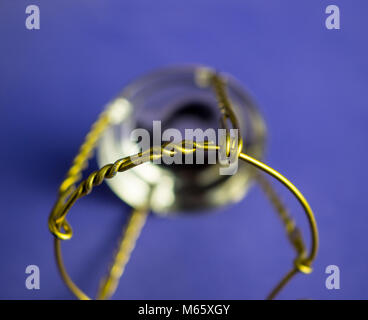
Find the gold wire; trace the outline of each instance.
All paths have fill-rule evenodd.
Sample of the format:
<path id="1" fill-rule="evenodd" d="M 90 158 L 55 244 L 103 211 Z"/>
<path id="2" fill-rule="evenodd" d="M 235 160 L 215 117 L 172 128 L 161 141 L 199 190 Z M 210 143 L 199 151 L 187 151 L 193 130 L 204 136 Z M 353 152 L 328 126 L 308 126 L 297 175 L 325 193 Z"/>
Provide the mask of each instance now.
<path id="1" fill-rule="evenodd" d="M 289 180 L 276 170 L 244 153 L 239 154 L 239 158 L 251 164 L 261 170 L 272 176 L 283 184 L 297 199 L 304 210 L 308 220 L 311 233 L 311 247 L 309 255 L 305 258 L 304 255 L 298 256 L 294 263 L 295 263 L 295 266 L 300 272 L 308 274 L 312 271 L 311 264 L 315 258 L 317 253 L 318 247 L 318 233 L 317 226 L 312 209 L 310 208 L 309 204 L 305 198 L 302 194 Z"/>
<path id="2" fill-rule="evenodd" d="M 305 257 L 304 250 L 297 258 L 294 262 L 296 270 L 306 274 L 312 272 L 311 265 L 316 255 L 318 247 L 318 237 L 317 228 L 313 213 L 307 201 L 297 188 L 286 178 L 278 172 L 265 164 L 241 152 L 239 158 L 251 164 L 272 176 L 278 180 L 290 190 L 298 200 L 302 206 L 307 216 L 310 225 L 312 242 L 311 251 L 308 257 Z M 136 156 L 124 158 L 117 161 L 113 164 L 104 167 L 90 175 L 87 179 L 82 182 L 71 197 L 73 200 L 71 205 L 67 203 L 64 209 L 70 209 L 77 199 L 91 192 L 93 187 L 101 184 L 104 179 L 112 178 L 115 174 L 111 174 L 106 168 L 113 168 L 118 172 L 122 172 L 121 168 L 117 164 L 126 164 L 123 166 L 124 171 L 131 167 L 131 158 L 136 159 Z M 60 246 L 58 240 L 57 261 L 64 280 L 68 286 L 78 298 L 85 299 L 87 296 L 74 288 L 76 287 L 67 275 L 61 259 Z M 193 143 L 193 149 L 184 148 L 183 146 L 188 146 L 188 141 L 184 141 L 179 145 L 172 145 L 178 152 L 187 153 L 194 152 L 196 148 L 200 147 L 206 150 L 210 149 L 214 149 L 218 150 L 218 146 Z M 149 149 L 150 153 L 146 152 L 150 156 L 144 156 L 141 161 L 137 165 L 154 159 L 153 149 Z M 276 288 L 276 292 L 270 296 L 275 296 L 290 279 L 292 277 L 288 276 L 286 281 L 282 280 L 281 284 Z M 63 212 L 60 216 L 65 217 L 67 212 Z M 89 191 L 83 191 L 88 185 Z M 59 233 L 54 233 L 57 239 Z M 122 262 L 125 259 L 127 258 L 121 258 Z M 95 181 L 94 177 L 99 177 Z M 292 271 L 292 275 L 296 273 Z M 165 149 L 163 148 L 163 154 Z"/>
<path id="3" fill-rule="evenodd" d="M 243 153 L 240 153 L 239 158 L 251 164 L 261 170 L 272 176 L 282 183 L 296 198 L 299 202 L 304 210 L 308 220 L 311 233 L 311 247 L 309 255 L 306 257 L 306 251 L 301 234 L 298 228 L 296 228 L 293 221 L 288 216 L 280 200 L 276 199 L 277 197 L 270 185 L 266 184 L 265 180 L 261 178 L 258 178 L 262 185 L 266 187 L 265 192 L 270 197 L 274 197 L 272 200 L 277 207 L 276 208 L 283 220 L 285 224 L 289 239 L 297 252 L 297 256 L 294 261 L 294 266 L 281 280 L 271 292 L 266 299 L 274 299 L 292 278 L 299 272 L 307 274 L 311 273 L 312 269 L 311 265 L 315 258 L 318 250 L 318 230 L 314 215 L 307 201 L 299 190 L 285 177 L 277 171 L 263 163 Z"/>
<path id="4" fill-rule="evenodd" d="M 66 270 L 62 256 L 61 247 L 61 239 L 57 237 L 54 237 L 54 246 L 55 256 L 58 268 L 62 278 L 69 289 L 78 299 L 83 300 L 90 300 L 91 298 L 84 293 L 72 280 L 68 274 Z"/>
<path id="5" fill-rule="evenodd" d="M 99 291 L 97 295 L 97 299 L 101 300 L 110 298 L 114 293 L 118 285 L 119 280 L 122 275 L 129 260 L 134 247 L 148 216 L 148 211 L 145 209 L 134 209 L 123 233 L 121 242 L 118 249 L 111 267 L 107 276 L 102 279 L 101 282 Z M 58 268 L 63 279 L 70 291 L 80 300 L 91 300 L 91 298 L 80 289 L 72 280 L 68 274 L 62 258 L 61 245 L 60 238 L 54 237 L 55 254 Z"/>
<path id="6" fill-rule="evenodd" d="M 102 300 L 109 299 L 113 295 L 117 288 L 120 279 L 123 274 L 132 252 L 134 249 L 138 238 L 146 221 L 149 211 L 146 209 L 134 209 L 126 228 L 122 235 L 119 247 L 115 256 L 113 262 L 109 271 L 108 275 L 101 280 L 100 288 L 97 295 L 97 299 Z"/>
<path id="7" fill-rule="evenodd" d="M 183 140 L 180 144 L 166 143 L 159 147 L 155 147 L 135 155 L 117 160 L 114 164 L 109 164 L 94 172 L 76 186 L 82 175 L 82 170 L 86 167 L 98 140 L 110 123 L 109 110 L 105 110 L 92 127 L 72 165 L 59 189 L 59 196 L 50 214 L 48 223 L 51 233 L 55 236 L 54 241 L 56 260 L 61 275 L 67 286 L 76 297 L 83 300 L 91 299 L 76 286 L 67 273 L 62 257 L 60 240 L 66 240 L 71 238 L 73 233 L 71 227 L 66 219 L 67 214 L 76 201 L 91 192 L 94 187 L 99 185 L 106 179 L 113 178 L 118 172 L 123 172 L 143 163 L 157 159 L 165 155 L 171 156 L 178 152 L 185 154 L 192 153 L 198 149 L 211 150 L 219 150 L 220 147 L 210 142 L 201 143 Z M 243 141 L 240 133 L 238 121 L 227 94 L 225 83 L 219 75 L 213 74 L 211 80 L 219 105 L 222 115 L 221 124 L 227 130 L 226 145 L 226 152 L 229 156 L 230 148 L 230 135 L 227 121 L 229 120 L 233 128 L 238 129 L 238 157 L 248 163 L 274 177 L 287 187 L 298 200 L 303 208 L 308 219 L 311 233 L 311 248 L 308 256 L 300 233 L 276 194 L 264 178 L 258 179 L 266 194 L 270 199 L 285 225 L 290 240 L 297 252 L 297 257 L 294 262 L 294 267 L 280 282 L 273 290 L 267 298 L 273 299 L 297 272 L 308 273 L 312 272 L 311 265 L 316 255 L 318 247 L 318 235 L 316 222 L 312 211 L 307 201 L 297 188 L 286 178 L 274 169 L 242 152 Z M 110 297 L 115 290 L 146 219 L 148 213 L 143 210 L 134 209 L 130 218 L 113 263 L 107 276 L 102 280 L 97 298 L 102 299 Z"/>
<path id="8" fill-rule="evenodd" d="M 98 119 L 92 126 L 90 131 L 87 135 L 84 142 L 80 148 L 78 154 L 74 159 L 71 167 L 67 173 L 66 177 L 58 190 L 61 194 L 67 191 L 67 190 L 81 179 L 82 170 L 86 168 L 88 164 L 88 160 L 92 155 L 93 151 L 95 148 L 97 142 L 102 134 L 109 124 L 109 119 L 108 112 L 102 112 Z"/>
<path id="9" fill-rule="evenodd" d="M 297 258 L 295 259 L 300 259 L 301 257 L 305 257 L 307 251 L 303 240 L 301 232 L 290 215 L 287 209 L 269 181 L 264 175 L 257 171 L 255 178 L 257 180 L 265 194 L 269 199 L 275 210 L 279 215 L 280 218 L 284 225 L 289 241 L 294 248 L 297 254 Z M 293 266 L 293 269 L 286 274 L 280 281 L 266 298 L 268 300 L 273 300 L 288 282 L 296 275 L 298 271 L 297 267 Z"/>
<path id="10" fill-rule="evenodd" d="M 240 131 L 240 126 L 238 122 L 238 119 L 232 106 L 232 104 L 228 96 L 224 79 L 217 74 L 218 73 L 213 73 L 211 79 L 212 86 L 216 95 L 219 108 L 222 115 L 221 120 L 221 126 L 226 129 L 226 146 L 225 144 L 226 155 L 229 156 L 231 147 L 231 139 L 230 132 L 228 126 L 228 121 L 230 121 L 232 127 L 238 131 L 238 142 L 237 140 L 238 146 L 238 156 L 243 149 L 243 139 L 242 135 Z"/>
<path id="11" fill-rule="evenodd" d="M 299 271 L 297 267 L 295 265 L 281 280 L 275 287 L 267 297 L 266 300 L 274 300 L 276 297 L 280 292 L 287 284 L 298 272 Z"/>

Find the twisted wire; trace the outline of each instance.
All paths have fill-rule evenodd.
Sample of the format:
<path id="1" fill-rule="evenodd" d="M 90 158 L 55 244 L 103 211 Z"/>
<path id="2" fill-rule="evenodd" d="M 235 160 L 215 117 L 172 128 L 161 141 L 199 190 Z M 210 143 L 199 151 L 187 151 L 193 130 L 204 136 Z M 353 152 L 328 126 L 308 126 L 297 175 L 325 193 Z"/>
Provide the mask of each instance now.
<path id="1" fill-rule="evenodd" d="M 136 242 L 148 216 L 148 211 L 144 209 L 134 209 L 132 213 L 122 237 L 120 244 L 108 274 L 101 280 L 100 287 L 97 295 L 97 299 L 102 300 L 107 299 L 112 296 L 116 289 L 119 281 L 130 258 L 131 253 L 135 246 Z M 62 256 L 61 247 L 61 242 L 59 238 L 54 237 L 55 259 L 56 258 L 58 268 L 63 280 L 74 295 L 81 300 L 91 300 L 91 298 L 86 294 L 75 284 L 66 271 L 66 270 Z"/>
<path id="2" fill-rule="evenodd" d="M 229 156 L 231 151 L 231 137 L 229 128 L 228 121 L 230 121 L 232 128 L 237 130 L 237 137 L 238 141 L 237 150 L 237 157 L 242 152 L 243 148 L 243 139 L 242 135 L 240 131 L 240 127 L 239 122 L 229 98 L 226 90 L 226 86 L 223 78 L 216 73 L 212 73 L 211 82 L 217 99 L 219 108 L 222 115 L 220 120 L 222 128 L 226 128 L 226 142 L 225 147 L 226 155 Z"/>
<path id="3" fill-rule="evenodd" d="M 184 140 L 180 144 L 169 143 L 165 143 L 160 147 L 153 147 L 143 152 L 117 160 L 112 164 L 108 164 L 100 169 L 93 172 L 84 180 L 70 193 L 65 201 L 56 205 L 51 213 L 49 220 L 49 230 L 57 237 L 64 240 L 70 239 L 72 236 L 72 229 L 66 221 L 66 216 L 71 208 L 77 200 L 92 192 L 93 188 L 100 185 L 106 179 L 111 179 L 119 172 L 123 172 L 146 162 L 155 160 L 165 156 L 172 156 L 179 152 L 183 154 L 188 154 L 196 152 L 197 149 L 212 150 L 218 150 L 218 146 L 213 144 L 212 142 L 199 142 Z M 65 229 L 63 233 L 62 227 Z"/>
<path id="4" fill-rule="evenodd" d="M 280 218 L 284 225 L 286 233 L 291 244 L 299 257 L 304 257 L 306 254 L 306 247 L 304 243 L 300 229 L 296 225 L 294 220 L 291 216 L 288 210 L 275 190 L 268 179 L 262 174 L 257 174 L 256 179 L 260 185 L 264 192 L 266 196 L 270 201 L 275 210 L 279 215 Z"/>
<path id="5" fill-rule="evenodd" d="M 296 225 L 288 210 L 275 190 L 268 179 L 260 173 L 255 174 L 255 178 L 260 185 L 262 189 L 277 213 L 278 213 L 280 218 L 284 225 L 287 236 L 292 246 L 296 252 L 296 257 L 294 261 L 300 261 L 305 258 L 307 251 L 306 247 L 304 243 L 300 229 Z M 291 279 L 293 277 L 300 271 L 301 266 L 297 267 L 296 263 L 292 268 L 280 281 L 272 290 L 269 294 L 266 299 L 271 300 L 275 299 L 276 297 Z M 313 271 L 308 269 L 306 273 Z"/>
<path id="6" fill-rule="evenodd" d="M 90 299 L 85 293 L 76 286 L 67 273 L 62 257 L 60 241 L 70 239 L 73 233 L 70 225 L 66 219 L 67 214 L 77 200 L 88 194 L 106 179 L 111 179 L 118 173 L 123 172 L 143 163 L 156 160 L 164 156 L 172 156 L 179 152 L 184 154 L 193 153 L 198 149 L 209 150 L 220 150 L 220 147 L 210 142 L 201 143 L 183 140 L 180 144 L 166 143 L 129 157 L 122 158 L 93 172 L 76 187 L 82 176 L 82 170 L 86 167 L 98 140 L 110 123 L 109 108 L 101 114 L 101 115 L 92 127 L 80 149 L 78 155 L 74 158 L 73 163 L 59 189 L 59 196 L 51 212 L 48 223 L 50 231 L 54 236 L 54 244 L 57 264 L 62 277 L 69 289 L 80 299 Z M 258 179 L 263 189 L 278 213 L 287 231 L 289 239 L 298 253 L 294 262 L 294 266 L 267 297 L 273 299 L 297 272 L 308 273 L 312 272 L 311 265 L 316 255 L 318 247 L 318 238 L 317 227 L 312 210 L 304 197 L 296 187 L 286 178 L 274 169 L 242 152 L 243 141 L 240 133 L 238 120 L 227 95 L 225 83 L 221 77 L 214 73 L 211 78 L 211 83 L 215 92 L 222 115 L 221 121 L 222 127 L 226 129 L 226 154 L 230 155 L 231 143 L 228 120 L 234 129 L 238 129 L 238 144 L 237 157 L 274 177 L 287 187 L 292 194 L 296 197 L 304 210 L 308 220 L 311 233 L 311 248 L 308 256 L 299 230 L 271 186 L 264 177 Z M 98 298 L 103 299 L 111 296 L 114 291 L 128 261 L 138 236 L 147 217 L 143 215 L 137 216 L 139 210 L 134 210 L 130 219 L 109 273 L 101 283 Z"/>
<path id="7" fill-rule="evenodd" d="M 311 273 L 312 269 L 311 265 L 315 258 L 318 250 L 318 231 L 316 221 L 312 210 L 309 204 L 305 198 L 295 185 L 280 173 L 274 169 L 248 155 L 240 153 L 239 158 L 255 167 L 273 177 L 283 184 L 296 198 L 302 207 L 306 215 L 309 225 L 311 236 L 311 246 L 309 255 L 306 255 L 306 251 L 304 249 L 300 250 L 299 246 L 304 246 L 301 239 L 301 235 L 299 232 L 300 238 L 296 237 L 297 241 L 291 235 L 292 243 L 297 243 L 295 246 L 298 254 L 294 261 L 294 265 L 292 269 L 280 282 L 273 290 L 268 297 L 273 299 L 298 271 L 305 274 Z"/>
<path id="8" fill-rule="evenodd" d="M 91 157 L 95 148 L 97 142 L 109 123 L 109 116 L 107 111 L 101 113 L 101 114 L 97 120 L 92 126 L 89 133 L 87 135 L 84 142 L 81 146 L 77 155 L 74 159 L 71 168 L 69 169 L 63 182 L 59 188 L 59 193 L 62 194 L 81 179 L 81 174 L 82 170 L 86 168 L 88 163 L 89 158 Z"/>
<path id="9" fill-rule="evenodd" d="M 144 208 L 140 209 L 134 209 L 132 214 L 126 227 L 122 235 L 120 243 L 116 254 L 107 276 L 106 276 L 101 280 L 100 287 L 99 291 L 97 295 L 97 299 L 102 300 L 109 299 L 113 295 L 117 288 L 120 279 L 124 272 L 126 266 L 130 258 L 131 254 L 135 247 L 138 238 L 146 221 L 148 214 L 148 210 Z"/>

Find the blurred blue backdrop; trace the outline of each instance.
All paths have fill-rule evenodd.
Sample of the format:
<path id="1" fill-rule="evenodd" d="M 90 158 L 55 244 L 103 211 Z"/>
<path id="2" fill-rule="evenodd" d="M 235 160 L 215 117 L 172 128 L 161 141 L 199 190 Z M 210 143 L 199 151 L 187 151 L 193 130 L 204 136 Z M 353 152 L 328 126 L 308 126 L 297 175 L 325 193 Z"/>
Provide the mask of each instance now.
<path id="1" fill-rule="evenodd" d="M 56 191 L 87 132 L 105 104 L 131 80 L 157 67 L 182 63 L 202 63 L 233 74 L 251 91 L 267 121 L 269 134 L 266 162 L 290 178 L 304 193 L 315 211 L 320 231 L 321 246 L 313 273 L 308 276 L 300 275 L 281 293 L 280 298 L 347 299 L 368 299 L 367 198 L 367 170 L 363 167 L 368 161 L 367 141 L 368 135 L 368 62 L 367 27 L 368 3 L 362 0 L 304 1 L 229 0 L 225 1 L 141 1 L 63 0 L 43 1 L 1 0 L 0 5 L 0 117 L 1 169 L 0 298 L 41 299 L 73 298 L 59 277 L 54 261 L 52 239 L 47 227 L 47 219 L 56 196 Z M 114 298 L 122 299 L 262 299 L 290 266 L 294 254 L 285 237 L 283 228 L 260 190 L 255 186 L 243 201 L 218 212 L 197 217 L 167 219 L 150 217 Z M 76 233 L 73 239 L 63 244 L 66 264 L 74 280 L 92 296 L 97 289 L 99 278 L 105 273 L 129 209 L 105 186 L 76 205 L 69 219 Z M 33 32 L 25 28 L 25 7 L 30 4 L 38 4 L 41 12 L 41 29 Z M 39 265 L 41 272 L 41 289 L 30 291 L 25 288 L 25 267 L 31 264 Z M 339 265 L 341 272 L 341 290 L 325 289 L 325 267 L 331 264 Z M 341 13 L 341 30 L 327 30 L 325 8 L 331 3 L 339 5 Z M 290 195 L 278 187 L 308 237 L 307 225 L 300 209 Z"/>

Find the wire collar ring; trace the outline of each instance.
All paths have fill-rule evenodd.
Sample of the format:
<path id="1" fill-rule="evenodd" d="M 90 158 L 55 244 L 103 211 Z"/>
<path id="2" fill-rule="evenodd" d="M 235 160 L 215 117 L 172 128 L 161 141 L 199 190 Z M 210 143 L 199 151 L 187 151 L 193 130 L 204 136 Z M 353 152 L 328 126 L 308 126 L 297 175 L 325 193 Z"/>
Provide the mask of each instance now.
<path id="1" fill-rule="evenodd" d="M 90 299 L 73 282 L 68 275 L 64 266 L 61 255 L 60 240 L 69 240 L 73 234 L 72 228 L 66 219 L 68 213 L 77 200 L 90 193 L 94 187 L 100 185 L 104 180 L 113 178 L 116 174 L 126 171 L 143 163 L 158 159 L 165 155 L 171 156 L 176 153 L 188 154 L 194 152 L 198 149 L 209 150 L 220 150 L 219 146 L 209 142 L 201 143 L 183 140 L 180 144 L 166 143 L 159 147 L 155 147 L 137 154 L 120 159 L 93 172 L 83 181 L 76 185 L 81 179 L 83 169 L 87 167 L 88 161 L 92 154 L 98 140 L 101 135 L 111 122 L 110 114 L 111 110 L 107 109 L 100 116 L 91 129 L 74 160 L 72 165 L 59 189 L 59 196 L 52 210 L 48 221 L 49 229 L 55 237 L 55 247 L 56 257 L 60 272 L 69 289 L 80 299 Z M 237 157 L 278 180 L 292 193 L 299 202 L 307 217 L 311 234 L 311 247 L 308 255 L 300 230 L 295 225 L 294 221 L 289 217 L 287 211 L 269 184 L 262 176 L 258 176 L 260 184 L 280 215 L 285 225 L 289 240 L 297 253 L 293 267 L 280 282 L 267 298 L 273 299 L 293 276 L 298 272 L 307 274 L 313 271 L 311 266 L 316 256 L 318 248 L 318 232 L 314 215 L 307 201 L 299 190 L 285 177 L 277 171 L 260 161 L 242 152 L 243 141 L 239 129 L 238 131 L 238 144 Z M 229 121 L 233 128 L 239 128 L 237 119 L 226 93 L 224 80 L 214 72 L 210 79 L 218 100 L 220 110 L 222 114 L 221 124 L 227 131 L 225 146 L 226 154 L 230 155 L 231 143 L 229 128 L 226 123 Z M 130 249 L 124 254 L 129 256 L 133 246 L 125 245 Z M 109 278 L 103 289 L 108 290 Z M 136 237 L 131 235 L 132 241 L 135 242 Z M 128 260 L 123 257 L 125 264 Z M 121 276 L 122 271 L 117 273 Z"/>

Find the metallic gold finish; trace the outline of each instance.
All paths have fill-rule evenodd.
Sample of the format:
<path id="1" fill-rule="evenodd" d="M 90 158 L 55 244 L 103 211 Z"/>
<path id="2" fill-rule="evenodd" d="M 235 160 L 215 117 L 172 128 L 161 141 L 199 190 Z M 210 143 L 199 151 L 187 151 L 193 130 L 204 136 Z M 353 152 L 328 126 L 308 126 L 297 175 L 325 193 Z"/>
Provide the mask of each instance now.
<path id="1" fill-rule="evenodd" d="M 226 88 L 223 79 L 216 74 L 214 74 L 211 80 L 217 97 L 219 107 L 222 114 L 221 123 L 223 128 L 227 129 L 226 142 L 226 155 L 230 157 L 231 142 L 230 137 L 229 128 L 226 121 L 230 120 L 233 129 L 238 129 L 238 157 L 243 149 L 243 141 L 238 120 L 226 92 Z"/>
<path id="2" fill-rule="evenodd" d="M 101 280 L 100 289 L 96 299 L 103 300 L 110 298 L 114 293 L 118 285 L 120 279 L 130 258 L 131 253 L 135 246 L 137 240 L 140 234 L 148 216 L 148 210 L 144 209 L 135 209 L 132 213 L 129 221 L 124 232 L 123 232 L 120 244 L 112 265 L 107 276 Z"/>
<path id="3" fill-rule="evenodd" d="M 57 263 L 62 277 L 69 289 L 80 299 L 90 299 L 87 295 L 77 287 L 67 274 L 62 258 L 60 240 L 70 239 L 72 235 L 72 230 L 66 219 L 67 214 L 76 201 L 91 192 L 94 187 L 99 185 L 106 179 L 111 179 L 117 174 L 133 168 L 143 163 L 149 162 L 167 155 L 172 155 L 176 153 L 188 154 L 194 152 L 198 149 L 209 150 L 219 150 L 219 146 L 210 142 L 202 143 L 183 140 L 180 144 L 165 143 L 160 147 L 155 147 L 135 155 L 122 158 L 90 174 L 88 178 L 76 185 L 81 177 L 81 171 L 85 168 L 97 141 L 106 127 L 116 120 L 112 114 L 116 114 L 113 106 L 103 113 L 92 128 L 73 163 L 73 164 L 59 190 L 59 197 L 49 217 L 49 229 L 55 237 L 55 250 Z M 290 241 L 297 253 L 293 268 L 281 281 L 267 298 L 273 299 L 297 272 L 308 273 L 312 271 L 311 265 L 316 256 L 318 248 L 318 235 L 316 222 L 312 211 L 308 203 L 302 194 L 290 181 L 277 171 L 262 162 L 243 152 L 239 146 L 238 153 L 238 158 L 278 180 L 294 195 L 302 207 L 308 220 L 311 234 L 311 245 L 309 255 L 304 244 L 301 233 L 265 177 L 257 174 L 257 179 L 274 206 L 285 226 Z M 113 264 L 107 277 L 103 280 L 98 297 L 102 299 L 110 297 L 113 293 L 128 261 L 138 236 L 143 226 L 147 216 L 145 210 L 136 209 L 131 216 Z M 229 120 L 233 127 L 237 128 L 238 124 L 233 112 L 231 103 L 227 97 L 225 84 L 217 74 L 211 74 L 211 81 L 219 103 L 223 118 L 222 124 Z M 227 138 L 226 150 L 228 150 L 230 142 Z"/>
<path id="4" fill-rule="evenodd" d="M 97 295 L 97 299 L 102 300 L 110 298 L 116 290 L 119 281 L 130 258 L 130 255 L 134 248 L 140 233 L 146 221 L 148 215 L 148 211 L 143 209 L 137 209 L 132 212 L 131 216 L 123 233 L 121 241 L 112 265 L 107 276 L 101 280 L 99 291 Z M 68 274 L 64 265 L 62 257 L 60 239 L 56 237 L 54 239 L 55 253 L 58 267 L 64 281 L 73 294 L 80 300 L 90 300 L 90 297 L 77 287 Z"/>
<path id="5" fill-rule="evenodd" d="M 238 133 L 238 147 L 240 148 L 244 139 L 244 147 L 249 155 L 261 160 L 264 156 L 266 129 L 259 109 L 246 90 L 232 76 L 225 74 L 213 77 L 214 72 L 210 68 L 193 65 L 187 65 L 163 68 L 140 77 L 130 82 L 110 104 L 120 108 L 122 116 L 102 134 L 97 150 L 97 157 L 99 168 L 118 159 L 148 149 L 153 145 L 160 146 L 162 142 L 155 139 L 155 132 L 153 121 L 160 120 L 160 136 L 168 129 L 177 128 L 182 136 L 176 143 L 182 140 L 196 140 L 184 134 L 186 129 L 206 130 L 210 128 L 217 133 L 217 129 L 240 129 Z M 215 164 L 171 165 L 148 163 L 143 166 L 136 167 L 106 182 L 116 195 L 132 207 L 148 207 L 158 216 L 195 215 L 242 200 L 254 181 L 252 167 L 240 161 L 236 175 L 219 175 L 221 165 L 218 160 Z M 149 146 L 141 146 L 132 139 L 134 129 L 142 129 L 150 133 L 151 141 Z M 230 135 L 228 130 L 224 140 L 216 143 L 226 145 L 228 155 Z M 213 89 L 216 85 L 215 95 Z M 212 136 L 209 140 L 215 140 Z"/>

